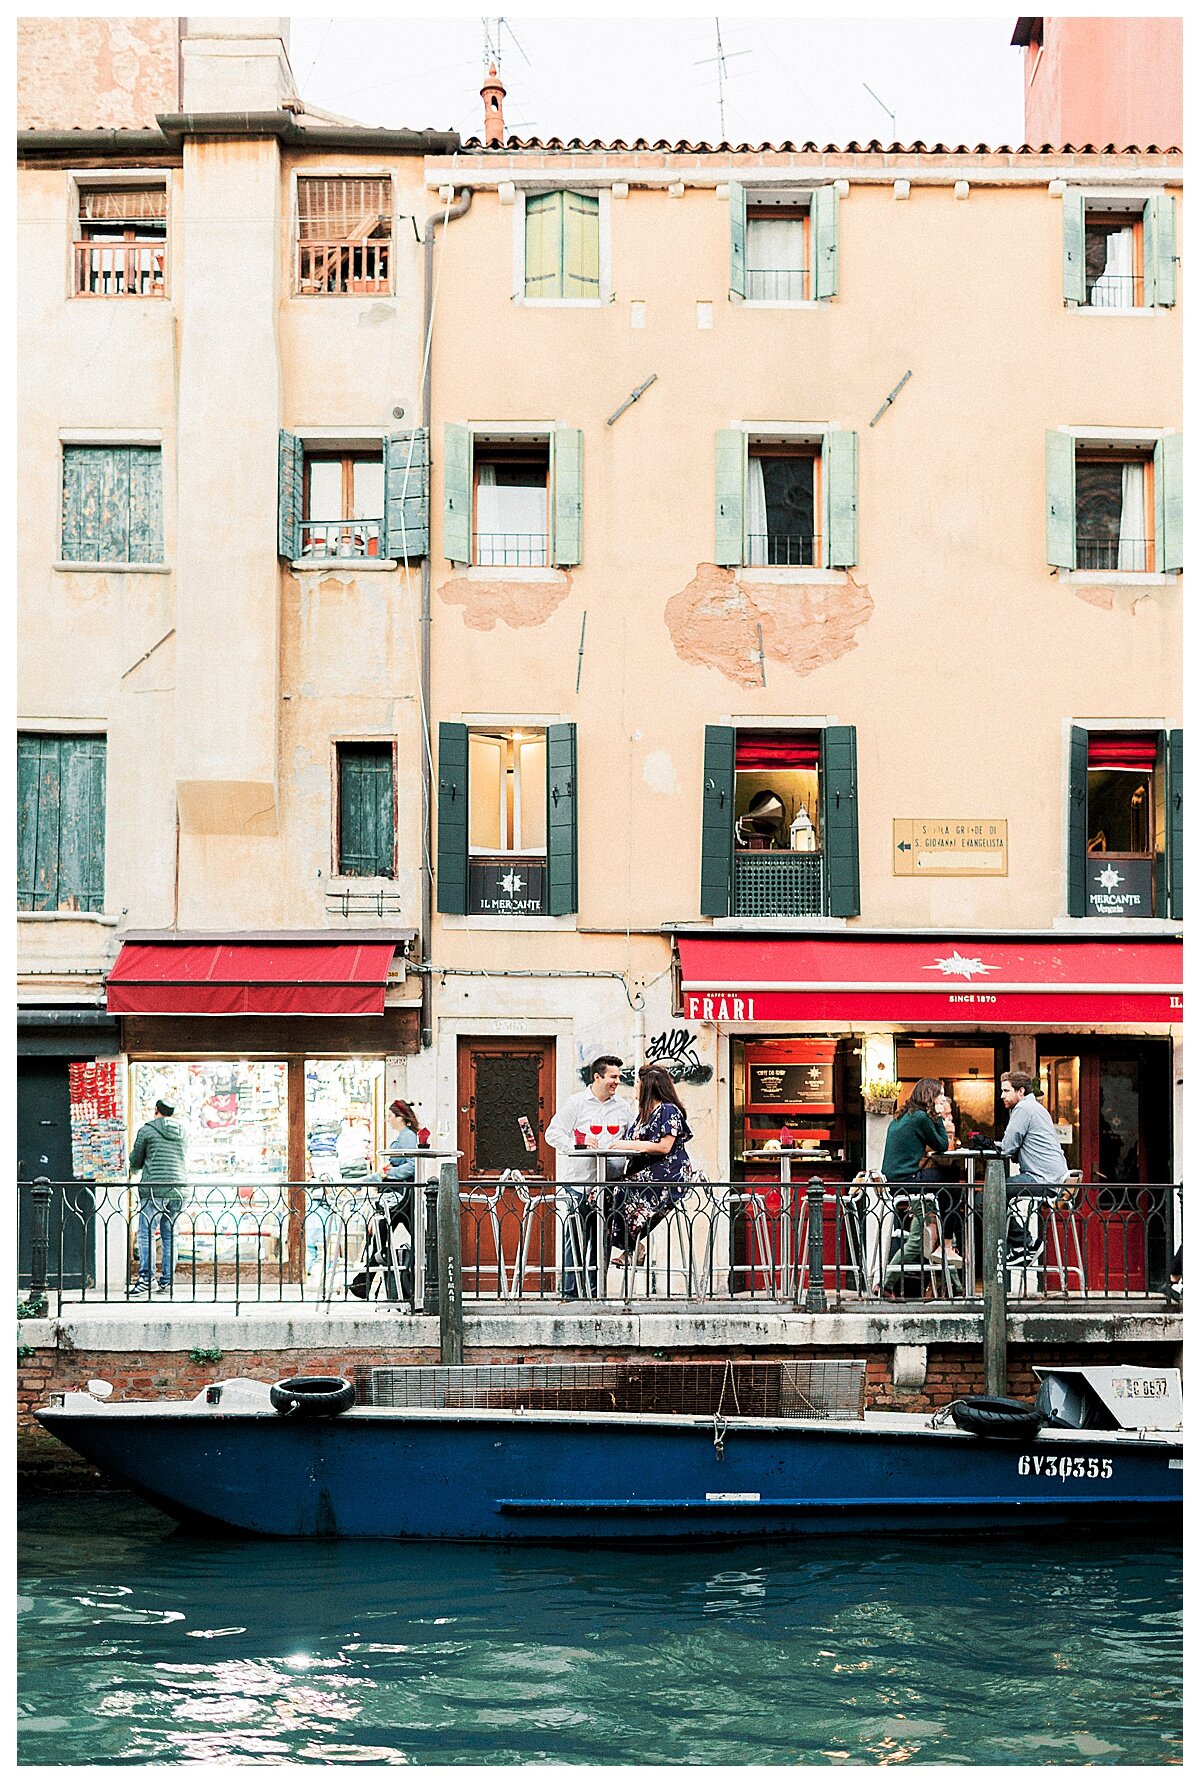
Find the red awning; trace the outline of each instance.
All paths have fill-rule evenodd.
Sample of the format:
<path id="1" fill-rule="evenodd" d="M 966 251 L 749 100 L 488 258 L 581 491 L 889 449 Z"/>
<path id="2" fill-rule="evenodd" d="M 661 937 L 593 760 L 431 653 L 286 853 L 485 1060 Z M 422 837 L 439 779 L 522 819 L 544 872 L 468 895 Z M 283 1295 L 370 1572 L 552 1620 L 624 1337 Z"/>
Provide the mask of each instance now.
<path id="1" fill-rule="evenodd" d="M 1110 1023 L 1176 1023 L 1182 1020 L 1182 943 L 1173 939 L 1137 941 L 962 938 L 819 937 L 679 936 L 684 1009 L 688 1021 L 742 1024 L 782 1020 L 888 1021 L 951 1024 L 1019 1023 L 1071 1027 Z"/>
<path id="2" fill-rule="evenodd" d="M 387 976 L 396 947 L 395 939 L 369 942 L 210 939 L 185 941 L 125 942 L 107 981 L 108 1012 L 129 1015 L 239 1016 L 244 1015 L 346 1016 L 383 1014 Z"/>

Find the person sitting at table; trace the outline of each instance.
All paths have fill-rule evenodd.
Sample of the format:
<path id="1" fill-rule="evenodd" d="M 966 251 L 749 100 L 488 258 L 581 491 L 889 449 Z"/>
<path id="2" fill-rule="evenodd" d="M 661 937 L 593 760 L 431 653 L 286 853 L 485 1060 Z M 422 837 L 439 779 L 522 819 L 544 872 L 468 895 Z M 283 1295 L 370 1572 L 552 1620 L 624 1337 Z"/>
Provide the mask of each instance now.
<path id="1" fill-rule="evenodd" d="M 671 1074 L 659 1065 L 642 1065 L 638 1074 L 638 1118 L 622 1148 L 632 1154 L 627 1178 L 613 1189 L 609 1226 L 611 1250 L 610 1266 L 621 1266 L 633 1260 L 638 1266 L 646 1260 L 646 1234 L 662 1221 L 683 1196 L 695 1177 L 685 1142 L 693 1136 Z"/>
<path id="2" fill-rule="evenodd" d="M 941 1081 L 930 1078 L 918 1080 L 902 1110 L 889 1124 L 881 1169 L 887 1183 L 940 1183 L 940 1173 L 926 1161 L 929 1157 L 947 1153 L 948 1137 L 941 1108 L 950 1108 Z M 907 1292 L 920 1293 L 924 1258 L 938 1259 L 940 1243 L 936 1196 L 895 1202 L 896 1221 L 883 1292 L 888 1298 Z"/>

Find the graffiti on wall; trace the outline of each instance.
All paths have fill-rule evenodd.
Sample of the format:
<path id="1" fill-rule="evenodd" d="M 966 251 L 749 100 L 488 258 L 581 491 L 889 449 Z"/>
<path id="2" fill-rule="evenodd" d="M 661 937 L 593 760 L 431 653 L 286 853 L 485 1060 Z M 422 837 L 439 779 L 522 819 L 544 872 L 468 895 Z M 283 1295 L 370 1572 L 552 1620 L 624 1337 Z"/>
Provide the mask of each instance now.
<path id="1" fill-rule="evenodd" d="M 666 1069 L 676 1083 L 702 1084 L 711 1081 L 714 1068 L 702 1060 L 697 1049 L 697 1036 L 685 1026 L 661 1031 L 646 1040 L 645 1063 L 660 1065 Z M 637 1069 L 631 1065 L 622 1070 L 621 1083 L 627 1085 L 633 1085 Z M 590 1061 L 584 1061 L 579 1072 L 581 1082 L 590 1084 Z"/>

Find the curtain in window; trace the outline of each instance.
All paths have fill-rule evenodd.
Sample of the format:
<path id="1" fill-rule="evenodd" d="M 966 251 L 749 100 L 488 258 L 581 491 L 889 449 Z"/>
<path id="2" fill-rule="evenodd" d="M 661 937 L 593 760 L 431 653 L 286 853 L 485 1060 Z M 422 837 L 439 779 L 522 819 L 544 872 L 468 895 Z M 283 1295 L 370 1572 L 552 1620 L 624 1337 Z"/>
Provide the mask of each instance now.
<path id="1" fill-rule="evenodd" d="M 737 731 L 736 735 L 734 765 L 736 770 L 747 771 L 781 768 L 804 770 L 818 768 L 820 749 L 819 733 Z"/>
<path id="2" fill-rule="evenodd" d="M 1145 517 L 1144 494 L 1145 468 L 1141 462 L 1125 464 L 1122 468 L 1122 498 L 1117 567 L 1120 571 L 1140 572 L 1146 570 Z"/>
<path id="3" fill-rule="evenodd" d="M 1105 259 L 1102 271 L 1096 279 L 1091 291 L 1090 304 L 1094 307 L 1128 307 L 1133 304 L 1133 232 L 1131 228 L 1111 229 L 1104 239 Z"/>
<path id="4" fill-rule="evenodd" d="M 802 218 L 760 216 L 753 213 L 748 220 L 747 245 L 748 268 L 771 272 L 803 271 L 804 267 L 804 222 Z"/>
<path id="5" fill-rule="evenodd" d="M 762 459 L 752 456 L 748 458 L 747 495 L 747 541 L 746 562 L 750 565 L 765 565 L 770 561 L 768 550 L 768 529 L 764 472 Z"/>
<path id="6" fill-rule="evenodd" d="M 107 190 L 81 191 L 79 196 L 81 221 L 160 221 L 165 219 L 167 197 L 165 186 L 144 189 L 126 188 Z"/>

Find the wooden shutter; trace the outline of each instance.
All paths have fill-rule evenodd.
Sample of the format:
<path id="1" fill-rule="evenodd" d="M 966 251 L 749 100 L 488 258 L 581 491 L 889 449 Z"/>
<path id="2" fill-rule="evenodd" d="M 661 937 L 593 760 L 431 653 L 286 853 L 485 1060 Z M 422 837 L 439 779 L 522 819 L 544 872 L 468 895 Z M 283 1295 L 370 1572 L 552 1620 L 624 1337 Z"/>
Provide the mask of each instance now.
<path id="1" fill-rule="evenodd" d="M 860 888 L 856 748 L 856 731 L 854 726 L 831 726 L 824 729 L 821 739 L 821 800 L 823 827 L 822 846 L 825 871 L 827 913 L 836 916 L 857 916 L 860 911 Z"/>
<path id="2" fill-rule="evenodd" d="M 548 914 L 555 916 L 575 913 L 578 908 L 577 820 L 578 798 L 576 727 L 574 723 L 549 725 L 547 732 L 547 852 L 546 893 Z"/>
<path id="3" fill-rule="evenodd" d="M 128 561 L 135 563 L 160 563 L 164 560 L 162 494 L 162 453 L 159 447 L 140 446 L 128 448 L 129 468 L 129 500 Z"/>
<path id="4" fill-rule="evenodd" d="M 1182 570 L 1183 540 L 1183 452 L 1181 434 L 1169 434 L 1156 441 L 1154 454 L 1155 542 L 1155 567 L 1160 573 Z"/>
<path id="5" fill-rule="evenodd" d="M 1174 196 L 1156 193 L 1148 199 L 1143 209 L 1144 300 L 1147 306 L 1173 306 L 1176 300 L 1176 225 Z"/>
<path id="6" fill-rule="evenodd" d="M 338 745 L 339 795 L 339 873 L 349 876 L 395 877 L 395 797 L 393 748 L 390 743 Z"/>
<path id="7" fill-rule="evenodd" d="M 58 738 L 26 733 L 18 737 L 18 809 L 17 876 L 18 909 L 38 911 L 57 908 L 59 771 Z"/>
<path id="8" fill-rule="evenodd" d="M 465 724 L 442 722 L 439 726 L 437 867 L 437 910 L 443 913 L 466 914 L 468 905 L 468 730 Z"/>
<path id="9" fill-rule="evenodd" d="M 746 293 L 747 202 L 745 186 L 738 182 L 730 181 L 729 187 L 730 231 L 730 272 L 729 287 L 730 295 L 744 298 Z"/>
<path id="10" fill-rule="evenodd" d="M 411 562 L 427 556 L 429 549 L 429 486 L 427 432 L 421 428 L 388 436 L 384 443 L 385 509 L 385 539 L 383 549 L 385 557 Z"/>
<path id="11" fill-rule="evenodd" d="M 1068 188 L 1062 194 L 1062 209 L 1063 295 L 1064 301 L 1083 305 L 1086 301 L 1085 218 L 1084 196 L 1081 190 Z"/>
<path id="12" fill-rule="evenodd" d="M 552 438 L 553 476 L 553 517 L 552 562 L 560 566 L 577 565 L 581 560 L 583 491 L 583 435 L 580 429 L 563 428 L 554 430 Z"/>
<path id="13" fill-rule="evenodd" d="M 278 555 L 288 561 L 299 558 L 301 546 L 301 526 L 303 507 L 303 448 L 299 437 L 280 429 L 279 437 L 278 476 Z"/>
<path id="14" fill-rule="evenodd" d="M 1051 566 L 1072 569 L 1076 560 L 1075 477 L 1075 441 L 1073 435 L 1057 430 L 1048 430 L 1046 434 L 1046 543 L 1047 561 Z"/>
<path id="15" fill-rule="evenodd" d="M 563 258 L 560 294 L 567 299 L 599 299 L 600 293 L 599 201 L 598 195 L 567 192 L 563 194 Z"/>
<path id="16" fill-rule="evenodd" d="M 59 846 L 59 891 L 57 907 L 92 912 L 103 911 L 104 898 L 106 741 L 102 736 L 60 738 Z"/>
<path id="17" fill-rule="evenodd" d="M 811 222 L 813 295 L 817 300 L 837 295 L 839 282 L 839 197 L 834 185 L 817 186 L 812 193 Z"/>
<path id="18" fill-rule="evenodd" d="M 1067 835 L 1068 859 L 1067 888 L 1067 912 L 1070 917 L 1084 917 L 1087 913 L 1086 881 L 1087 877 L 1087 815 L 1088 731 L 1082 727 L 1072 726 L 1070 730 Z"/>
<path id="19" fill-rule="evenodd" d="M 822 453 L 826 534 L 825 562 L 828 567 L 846 568 L 857 564 L 858 548 L 858 448 L 856 431 L 834 430 L 824 436 Z"/>
<path id="20" fill-rule="evenodd" d="M 737 429 L 721 429 L 716 435 L 715 541 L 714 560 L 718 565 L 740 566 L 744 558 L 744 495 L 747 441 L 744 431 Z"/>
<path id="21" fill-rule="evenodd" d="M 63 451 L 63 497 L 62 544 L 63 560 L 113 564 L 130 561 L 130 474 L 131 448 L 103 446 L 64 446 Z"/>
<path id="22" fill-rule="evenodd" d="M 735 730 L 731 727 L 709 725 L 705 730 L 702 812 L 700 911 L 705 916 L 726 916 L 730 913 L 732 897 Z"/>
<path id="23" fill-rule="evenodd" d="M 471 430 L 466 426 L 447 423 L 444 434 L 443 496 L 444 501 L 443 538 L 443 554 L 451 562 L 469 564 L 472 559 L 471 543 L 472 473 L 473 441 Z"/>
<path id="24" fill-rule="evenodd" d="M 1181 921 L 1183 917 L 1184 851 L 1183 814 L 1183 730 L 1178 729 L 1168 732 L 1166 773 L 1168 914 L 1172 919 Z"/>
<path id="25" fill-rule="evenodd" d="M 524 296 L 554 298 L 562 295 L 561 282 L 563 218 L 563 192 L 528 194 L 525 199 L 524 264 Z"/>

